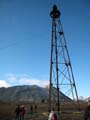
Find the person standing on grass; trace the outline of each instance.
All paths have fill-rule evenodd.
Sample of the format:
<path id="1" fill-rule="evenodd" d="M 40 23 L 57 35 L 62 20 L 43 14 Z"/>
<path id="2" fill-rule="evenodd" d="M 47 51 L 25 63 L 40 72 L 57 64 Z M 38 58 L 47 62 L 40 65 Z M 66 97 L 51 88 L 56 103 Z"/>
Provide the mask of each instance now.
<path id="1" fill-rule="evenodd" d="M 20 108 L 20 106 L 18 105 L 15 110 L 15 120 L 19 120 Z"/>
<path id="2" fill-rule="evenodd" d="M 87 108 L 85 110 L 84 116 L 84 120 L 90 120 L 90 102 L 89 100 Z"/>
<path id="3" fill-rule="evenodd" d="M 25 108 L 23 107 L 21 107 L 19 115 L 20 116 L 20 120 L 24 120 L 25 110 Z"/>
<path id="4" fill-rule="evenodd" d="M 33 113 L 33 106 L 31 104 L 30 111 L 32 115 Z"/>
<path id="5" fill-rule="evenodd" d="M 35 103 L 35 114 L 37 111 L 37 105 Z"/>
<path id="6" fill-rule="evenodd" d="M 54 111 L 54 109 L 50 112 L 48 120 L 59 120 L 58 114 Z"/>

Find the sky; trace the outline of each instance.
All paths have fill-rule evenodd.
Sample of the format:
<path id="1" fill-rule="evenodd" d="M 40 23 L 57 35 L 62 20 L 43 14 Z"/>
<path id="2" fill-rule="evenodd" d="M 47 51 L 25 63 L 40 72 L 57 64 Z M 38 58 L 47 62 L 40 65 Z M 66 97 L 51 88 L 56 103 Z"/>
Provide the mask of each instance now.
<path id="1" fill-rule="evenodd" d="M 78 93 L 79 96 L 88 97 L 90 96 L 90 53 L 89 55 L 90 49 L 90 1 L 88 0 L 0 0 L 0 87 L 7 87 L 21 85 L 32 85 L 34 84 L 45 87 L 49 84 L 50 64 L 50 59 L 51 27 L 51 23 L 50 12 L 52 9 L 52 5 L 56 4 L 61 12 L 61 17 L 60 17 L 62 24 L 68 48 L 72 66 Z"/>

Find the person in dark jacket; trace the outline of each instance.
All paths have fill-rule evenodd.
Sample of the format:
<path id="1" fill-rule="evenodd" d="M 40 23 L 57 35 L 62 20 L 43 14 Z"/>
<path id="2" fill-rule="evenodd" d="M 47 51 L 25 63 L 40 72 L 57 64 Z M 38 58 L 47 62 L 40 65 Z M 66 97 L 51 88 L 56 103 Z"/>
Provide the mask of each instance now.
<path id="1" fill-rule="evenodd" d="M 30 108 L 31 114 L 33 114 L 33 108 L 32 104 Z"/>
<path id="2" fill-rule="evenodd" d="M 20 108 L 20 106 L 18 105 L 15 110 L 15 120 L 19 120 Z"/>
<path id="3" fill-rule="evenodd" d="M 37 112 L 37 105 L 35 105 L 35 106 L 34 109 L 35 107 L 35 112 Z"/>
<path id="4" fill-rule="evenodd" d="M 90 102 L 88 102 L 88 105 L 85 110 L 84 116 L 84 120 L 90 120 Z"/>

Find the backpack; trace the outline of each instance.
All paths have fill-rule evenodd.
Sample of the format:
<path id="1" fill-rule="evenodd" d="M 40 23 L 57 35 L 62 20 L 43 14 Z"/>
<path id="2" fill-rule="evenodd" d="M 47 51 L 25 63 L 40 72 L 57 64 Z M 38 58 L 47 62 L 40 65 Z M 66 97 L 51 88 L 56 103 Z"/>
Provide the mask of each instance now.
<path id="1" fill-rule="evenodd" d="M 57 115 L 54 113 L 53 112 L 52 120 L 57 120 Z"/>

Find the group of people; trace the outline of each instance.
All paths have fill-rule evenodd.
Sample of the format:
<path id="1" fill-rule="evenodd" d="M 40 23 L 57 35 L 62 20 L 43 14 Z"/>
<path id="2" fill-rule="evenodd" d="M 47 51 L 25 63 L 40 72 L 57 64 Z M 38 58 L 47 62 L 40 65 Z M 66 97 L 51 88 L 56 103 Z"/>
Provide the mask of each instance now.
<path id="1" fill-rule="evenodd" d="M 24 106 L 20 106 L 18 105 L 15 110 L 15 115 L 16 113 L 15 120 L 24 120 L 25 109 Z"/>
<path id="2" fill-rule="evenodd" d="M 15 109 L 15 120 L 24 120 L 24 116 L 26 111 L 24 106 L 22 105 L 17 105 L 17 107 Z M 37 105 L 35 103 L 34 109 L 32 105 L 30 105 L 30 110 L 29 108 L 30 114 L 33 114 L 34 111 L 36 114 L 37 110 Z"/>
<path id="3" fill-rule="evenodd" d="M 23 106 L 18 105 L 15 110 L 15 115 L 16 113 L 15 120 L 24 120 L 25 111 L 25 107 Z M 54 109 L 50 112 L 48 120 L 59 120 L 58 114 L 54 111 Z M 85 109 L 84 120 L 90 120 L 90 103 L 89 101 L 87 108 Z M 33 112 L 33 107 L 31 105 L 31 115 Z M 35 106 L 35 113 L 37 110 L 37 106 Z"/>

